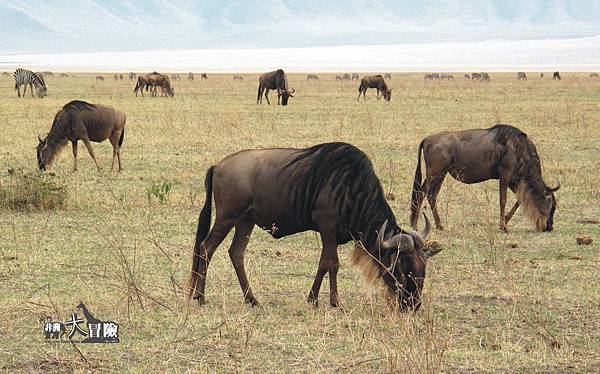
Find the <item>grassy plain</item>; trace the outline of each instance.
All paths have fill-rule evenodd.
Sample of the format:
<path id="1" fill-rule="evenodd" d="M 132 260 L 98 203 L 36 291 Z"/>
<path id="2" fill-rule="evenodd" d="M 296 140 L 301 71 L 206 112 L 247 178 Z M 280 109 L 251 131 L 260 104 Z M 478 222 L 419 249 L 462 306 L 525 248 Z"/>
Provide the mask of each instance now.
<path id="1" fill-rule="evenodd" d="M 17 99 L 12 78 L 0 77 L 0 185 L 9 185 L 12 170 L 34 172 L 36 135 L 48 131 L 54 114 L 69 100 L 80 99 L 113 106 L 127 114 L 122 174 L 109 174 L 111 149 L 108 142 L 93 145 L 104 171 L 99 175 L 84 147 L 79 145 L 79 172 L 73 172 L 70 147 L 52 171 L 68 191 L 65 207 L 49 210 L 0 210 L 0 369 L 7 372 L 57 371 L 200 372 L 507 372 L 600 372 L 600 225 L 580 223 L 581 219 L 600 220 L 600 80 L 590 79 L 587 73 L 563 73 L 563 81 L 542 80 L 532 73 L 528 82 L 518 82 L 515 74 L 495 74 L 488 83 L 466 81 L 457 73 L 455 81 L 423 81 L 421 74 L 394 74 L 390 84 L 394 89 L 391 103 L 377 101 L 370 90 L 367 102 L 356 103 L 357 82 L 336 82 L 333 75 L 321 74 L 318 82 L 306 82 L 304 74 L 288 75 L 297 93 L 288 107 L 255 105 L 257 74 L 245 74 L 243 82 L 233 81 L 230 74 L 210 75 L 208 80 L 176 81 L 174 98 L 135 98 L 131 81 L 94 81 L 95 73 L 46 78 L 50 97 Z M 340 294 L 344 309 L 327 307 L 328 287 L 325 281 L 318 309 L 304 303 L 317 267 L 321 246 L 314 232 L 276 240 L 256 228 L 250 242 L 245 264 L 262 310 L 245 306 L 227 251 L 231 236 L 219 248 L 209 271 L 206 307 L 185 300 L 197 216 L 204 201 L 204 178 L 207 167 L 234 151 L 256 147 L 302 147 L 329 141 L 347 141 L 369 154 L 386 191 L 396 196 L 390 203 L 402 225 L 407 226 L 410 192 L 416 161 L 416 148 L 421 138 L 437 131 L 488 127 L 498 122 L 516 125 L 536 140 L 547 182 L 558 176 L 562 182 L 554 233 L 536 233 L 519 211 L 506 234 L 497 230 L 498 196 L 496 182 L 467 186 L 447 178 L 438 201 L 446 229 L 432 234 L 446 249 L 429 262 L 423 309 L 416 314 L 396 315 L 389 312 L 379 294 L 363 284 L 358 270 L 350 265 L 350 244 L 341 247 Z M 116 345 L 50 344 L 43 339 L 40 321 L 48 317 L 65 320 L 82 300 L 97 318 L 119 322 L 122 342 Z M 163 203 L 146 191 L 165 182 L 173 187 Z M 590 246 L 577 246 L 574 239 L 581 232 L 597 240 Z"/>

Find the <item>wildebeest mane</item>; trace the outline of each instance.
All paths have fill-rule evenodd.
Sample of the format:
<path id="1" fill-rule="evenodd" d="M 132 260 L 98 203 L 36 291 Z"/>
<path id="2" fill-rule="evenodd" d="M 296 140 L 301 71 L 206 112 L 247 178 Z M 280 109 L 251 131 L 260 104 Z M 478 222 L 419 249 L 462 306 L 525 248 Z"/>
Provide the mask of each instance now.
<path id="1" fill-rule="evenodd" d="M 305 164 L 299 168 L 302 172 L 298 175 L 299 179 L 293 194 L 295 204 L 302 216 L 310 219 L 313 208 L 322 189 L 330 186 L 330 198 L 340 214 L 342 227 L 338 234 L 338 241 L 342 243 L 352 239 L 359 240 L 359 235 L 363 235 L 362 240 L 367 244 L 374 243 L 379 229 L 384 221 L 388 220 L 388 228 L 396 233 L 400 231 L 397 225 L 396 219 L 391 209 L 385 200 L 382 186 L 374 171 L 372 163 L 364 153 L 350 144 L 337 142 L 321 144 L 302 150 L 300 154 L 290 161 L 286 167 Z"/>
<path id="2" fill-rule="evenodd" d="M 519 181 L 515 187 L 520 202 L 523 206 L 524 214 L 539 227 L 545 227 L 547 216 L 540 213 L 539 204 L 545 199 L 546 185 L 543 180 L 542 176 L 540 159 L 535 145 L 532 140 L 528 138 L 526 134 L 520 130 L 512 126 L 508 125 L 499 124 L 489 129 L 495 132 L 495 141 L 505 147 L 505 152 L 512 152 L 515 156 L 517 162 L 514 179 Z"/>

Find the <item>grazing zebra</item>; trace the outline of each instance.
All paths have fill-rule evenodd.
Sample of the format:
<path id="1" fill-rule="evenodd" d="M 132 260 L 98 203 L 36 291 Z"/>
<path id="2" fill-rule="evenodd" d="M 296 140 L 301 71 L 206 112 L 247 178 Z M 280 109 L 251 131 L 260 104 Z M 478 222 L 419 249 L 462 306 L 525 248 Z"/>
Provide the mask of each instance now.
<path id="1" fill-rule="evenodd" d="M 32 71 L 20 68 L 17 68 L 13 74 L 15 81 L 15 88 L 18 92 L 18 97 L 21 97 L 20 86 L 23 85 L 24 87 L 23 97 L 25 96 L 27 85 L 29 85 L 32 97 L 35 97 L 33 91 L 33 86 L 35 86 L 37 91 L 37 96 L 41 98 L 47 95 L 47 88 L 45 83 L 43 79 L 40 74 L 32 72 Z"/>

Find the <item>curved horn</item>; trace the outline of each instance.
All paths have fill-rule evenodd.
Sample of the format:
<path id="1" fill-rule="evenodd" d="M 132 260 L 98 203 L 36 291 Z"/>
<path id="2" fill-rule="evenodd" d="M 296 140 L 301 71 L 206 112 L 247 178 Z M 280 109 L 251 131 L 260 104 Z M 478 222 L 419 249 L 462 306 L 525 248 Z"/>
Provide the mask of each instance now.
<path id="1" fill-rule="evenodd" d="M 389 220 L 385 220 L 378 234 L 377 239 L 377 244 L 379 247 L 380 248 L 384 248 L 385 246 L 384 237 L 385 231 L 388 221 Z"/>
<path id="2" fill-rule="evenodd" d="M 555 192 L 559 190 L 561 186 L 560 182 L 558 179 L 556 181 L 557 183 L 556 187 L 550 188 L 552 187 L 548 187 L 548 190 L 552 192 Z"/>
<path id="3" fill-rule="evenodd" d="M 292 89 L 288 90 L 288 93 L 292 94 L 290 93 L 295 93 L 295 89 L 294 88 L 290 88 Z"/>
<path id="4" fill-rule="evenodd" d="M 431 225 L 429 220 L 426 214 L 423 211 L 423 215 L 426 223 L 425 222 L 425 227 L 423 231 L 420 233 L 423 240 L 425 240 L 429 234 L 431 230 Z"/>
<path id="5" fill-rule="evenodd" d="M 37 136 L 40 143 L 44 142 L 43 141 L 43 140 L 39 134 Z"/>

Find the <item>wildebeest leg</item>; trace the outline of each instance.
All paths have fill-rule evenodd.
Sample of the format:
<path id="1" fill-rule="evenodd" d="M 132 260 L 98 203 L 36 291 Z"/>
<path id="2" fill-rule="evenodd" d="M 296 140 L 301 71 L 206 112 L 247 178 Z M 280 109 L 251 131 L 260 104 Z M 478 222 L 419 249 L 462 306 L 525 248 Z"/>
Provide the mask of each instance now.
<path id="1" fill-rule="evenodd" d="M 437 229 L 444 230 L 444 226 L 441 224 L 441 220 L 437 208 L 437 196 L 439 193 L 440 189 L 445 177 L 445 172 L 444 174 L 436 176 L 432 178 L 428 177 L 429 183 L 427 195 L 429 204 L 432 210 Z"/>
<path id="2" fill-rule="evenodd" d="M 245 302 L 255 306 L 259 304 L 254 296 L 249 284 L 245 270 L 244 257 L 248 242 L 251 234 L 253 230 L 254 224 L 251 220 L 245 219 L 238 223 L 235 227 L 235 232 L 233 240 L 229 250 L 229 255 L 237 275 L 244 298 Z"/>
<path id="3" fill-rule="evenodd" d="M 77 171 L 77 140 L 73 141 L 72 142 L 72 149 L 74 160 L 74 171 Z"/>
<path id="4" fill-rule="evenodd" d="M 81 140 L 83 141 L 90 155 L 94 161 L 96 165 L 98 171 L 100 172 L 101 170 L 98 163 L 94 153 L 90 142 L 88 138 L 82 138 Z"/>
<path id="5" fill-rule="evenodd" d="M 415 196 L 415 201 L 411 202 L 414 204 L 414 209 L 411 210 L 410 224 L 413 229 L 417 230 L 418 219 L 420 215 L 421 207 L 423 200 L 428 191 L 429 182 L 428 184 L 428 178 L 426 178 L 421 185 L 421 191 L 417 192 Z"/>
<path id="6" fill-rule="evenodd" d="M 322 281 L 326 272 L 329 272 L 330 290 L 330 305 L 336 308 L 339 304 L 337 285 L 337 275 L 339 268 L 339 261 L 337 251 L 337 244 L 335 230 L 322 230 L 321 235 L 323 247 L 316 276 L 308 296 L 308 301 L 316 305 L 318 304 L 318 297 Z"/>
<path id="7" fill-rule="evenodd" d="M 122 170 L 121 160 L 120 155 L 120 147 L 118 143 L 120 137 L 123 130 L 121 131 L 112 131 L 114 132 L 110 134 L 109 140 L 113 147 L 113 154 L 111 166 L 111 174 L 113 171 L 114 167 L 115 157 L 118 161 L 119 171 L 120 173 Z"/>
<path id="8" fill-rule="evenodd" d="M 202 243 L 201 253 L 199 262 L 198 273 L 199 273 L 198 282 L 193 298 L 198 300 L 200 304 L 205 304 L 205 291 L 207 271 L 210 262 L 217 248 L 225 238 L 233 226 L 233 222 L 229 220 L 225 220 L 217 216 L 215 223 L 206 238 Z"/>
<path id="9" fill-rule="evenodd" d="M 507 179 L 501 176 L 500 175 L 499 181 L 499 185 L 500 195 L 499 199 L 500 207 L 500 229 L 503 231 L 507 231 L 505 219 L 505 209 L 507 196 L 508 184 L 509 184 Z"/>
<path id="10" fill-rule="evenodd" d="M 375 89 L 377 90 L 377 98 L 376 96 L 377 100 L 380 100 L 380 92 L 379 88 Z"/>
<path id="11" fill-rule="evenodd" d="M 265 91 L 265 92 L 264 96 L 268 104 L 269 106 L 270 104 L 270 100 L 269 102 L 268 94 L 270 90 L 268 87 L 267 87 Z"/>
<path id="12" fill-rule="evenodd" d="M 508 223 L 518 208 L 520 204 L 518 201 L 517 201 L 513 207 L 506 216 L 505 219 L 505 224 L 509 224 Z"/>

